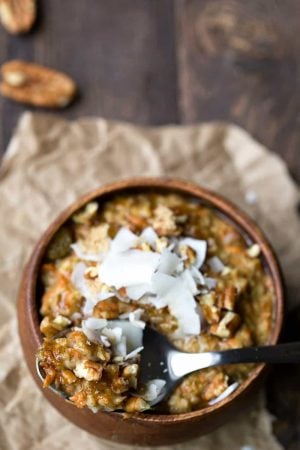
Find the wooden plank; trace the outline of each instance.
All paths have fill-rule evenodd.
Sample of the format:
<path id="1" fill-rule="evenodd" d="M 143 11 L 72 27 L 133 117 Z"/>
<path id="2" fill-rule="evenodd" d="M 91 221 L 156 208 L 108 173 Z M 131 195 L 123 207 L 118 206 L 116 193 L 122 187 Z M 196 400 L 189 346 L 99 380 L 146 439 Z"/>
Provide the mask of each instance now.
<path id="1" fill-rule="evenodd" d="M 32 60 L 67 72 L 78 82 L 80 93 L 78 100 L 65 111 L 58 111 L 59 115 L 69 118 L 74 118 L 89 115 L 101 115 L 107 118 L 121 119 L 146 124 L 160 124 L 168 122 L 178 122 L 178 115 L 176 93 L 176 65 L 173 32 L 173 0 L 90 0 L 86 2 L 79 0 L 45 0 L 40 2 L 40 18 L 36 29 L 29 35 L 16 38 L 9 36 L 1 28 L 0 35 L 0 63 L 17 57 Z M 3 153 L 18 117 L 25 108 L 0 98 L 0 109 L 2 124 L 0 148 Z"/>
<path id="2" fill-rule="evenodd" d="M 253 0 L 249 1 L 229 0 L 179 0 L 176 4 L 178 54 L 180 97 L 180 113 L 183 122 L 190 122 L 210 120 L 224 120 L 239 124 L 251 133 L 262 143 L 282 156 L 286 161 L 292 174 L 300 182 L 300 159 L 299 155 L 300 141 L 300 80 L 298 72 L 300 61 L 300 41 L 297 37 L 299 33 L 300 5 L 299 0 Z"/>

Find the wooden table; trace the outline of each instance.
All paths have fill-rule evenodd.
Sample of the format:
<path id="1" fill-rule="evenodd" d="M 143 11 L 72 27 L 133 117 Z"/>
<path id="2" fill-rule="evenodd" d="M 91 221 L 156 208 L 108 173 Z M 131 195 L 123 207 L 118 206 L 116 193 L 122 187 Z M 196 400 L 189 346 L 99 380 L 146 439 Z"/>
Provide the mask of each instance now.
<path id="1" fill-rule="evenodd" d="M 217 119 L 237 123 L 285 160 L 294 179 L 300 182 L 300 38 L 300 0 L 98 0 L 44 0 L 39 2 L 39 20 L 31 34 L 21 37 L 12 37 L 0 29 L 0 62 L 15 58 L 24 58 L 60 69 L 72 75 L 79 85 L 81 94 L 72 107 L 57 113 L 70 119 L 85 115 L 101 115 L 108 118 L 122 119 L 144 124 L 187 123 Z M 282 382 L 271 377 L 269 399 L 270 407 L 278 419 L 274 425 L 276 434 L 287 449 L 300 448 L 300 413 L 299 372 L 291 370 L 287 377 L 282 371 Z M 23 107 L 1 98 L 0 103 L 0 152 L 4 152 Z M 298 330 L 294 337 L 300 339 Z"/>

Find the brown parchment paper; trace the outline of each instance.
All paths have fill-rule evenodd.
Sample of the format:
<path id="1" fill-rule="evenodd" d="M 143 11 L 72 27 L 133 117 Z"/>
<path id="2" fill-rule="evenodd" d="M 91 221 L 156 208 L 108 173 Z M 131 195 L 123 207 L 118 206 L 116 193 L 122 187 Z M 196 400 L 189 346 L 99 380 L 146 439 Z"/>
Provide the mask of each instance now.
<path id="1" fill-rule="evenodd" d="M 54 217 L 79 195 L 106 182 L 135 175 L 170 175 L 189 179 L 220 192 L 239 205 L 257 220 L 271 240 L 280 257 L 292 300 L 298 287 L 297 274 L 300 261 L 300 228 L 296 212 L 298 192 L 281 161 L 252 139 L 247 133 L 235 126 L 219 123 L 214 123 L 183 127 L 146 128 L 94 118 L 68 122 L 52 116 L 25 113 L 20 120 L 0 169 L 0 399 L 0 450 L 52 450 L 73 449 L 98 450 L 123 448 L 127 447 L 102 441 L 73 426 L 46 402 L 32 380 L 24 363 L 17 334 L 15 300 L 22 268 L 37 238 Z M 175 445 L 173 449 L 222 450 L 276 450 L 281 448 L 271 434 L 271 418 L 264 407 L 264 399 L 262 394 L 255 399 L 252 411 L 241 412 L 236 420 L 211 434 L 187 443 Z M 159 447 L 166 450 L 170 447 Z"/>

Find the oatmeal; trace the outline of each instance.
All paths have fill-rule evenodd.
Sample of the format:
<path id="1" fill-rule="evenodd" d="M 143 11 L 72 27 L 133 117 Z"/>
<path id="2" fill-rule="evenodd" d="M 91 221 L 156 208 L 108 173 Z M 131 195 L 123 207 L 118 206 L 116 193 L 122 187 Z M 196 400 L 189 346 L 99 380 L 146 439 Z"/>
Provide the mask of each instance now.
<path id="1" fill-rule="evenodd" d="M 258 244 L 248 243 L 240 232 L 212 208 L 178 195 L 163 195 L 156 192 L 115 197 L 100 206 L 97 202 L 91 202 L 73 216 L 55 236 L 49 246 L 41 271 L 43 290 L 40 310 L 42 317 L 40 328 L 45 340 L 38 352 L 40 364 L 45 374 L 44 387 L 52 385 L 65 392 L 70 400 L 78 407 L 88 407 L 93 410 L 139 412 L 149 409 L 164 387 L 164 380 L 152 380 L 142 387 L 139 383 L 139 363 L 143 346 L 143 330 L 146 323 L 165 335 L 179 349 L 189 352 L 200 352 L 258 345 L 267 343 L 271 332 L 274 294 L 270 277 L 263 267 Z M 187 376 L 160 408 L 165 413 L 181 413 L 195 410 L 218 401 L 234 390 L 253 371 L 253 365 L 240 364 L 229 366 L 206 369 Z"/>

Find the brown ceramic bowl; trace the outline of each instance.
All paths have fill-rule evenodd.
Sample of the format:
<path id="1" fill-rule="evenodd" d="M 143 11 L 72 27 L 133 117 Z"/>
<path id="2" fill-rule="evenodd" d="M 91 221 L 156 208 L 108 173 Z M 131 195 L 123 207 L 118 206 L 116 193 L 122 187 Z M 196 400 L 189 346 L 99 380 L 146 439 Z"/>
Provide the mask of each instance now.
<path id="1" fill-rule="evenodd" d="M 270 343 L 275 345 L 278 340 L 282 326 L 284 297 L 281 273 L 277 260 L 270 245 L 263 234 L 253 221 L 227 200 L 194 184 L 179 180 L 159 178 L 137 178 L 118 182 L 104 186 L 78 199 L 69 207 L 49 226 L 36 245 L 25 269 L 19 292 L 18 307 L 19 331 L 26 360 L 32 375 L 41 389 L 41 383 L 36 374 L 35 363 L 35 356 L 37 349 L 42 342 L 42 338 L 39 328 L 39 291 L 38 278 L 39 270 L 47 245 L 54 234 L 75 211 L 91 200 L 98 199 L 100 202 L 117 193 L 140 192 L 150 190 L 165 192 L 175 192 L 195 198 L 214 207 L 221 212 L 251 239 L 260 245 L 265 264 L 270 273 L 273 283 L 275 292 L 274 319 L 273 329 L 270 338 Z M 244 383 L 232 394 L 216 404 L 193 412 L 175 415 L 160 415 L 137 413 L 131 416 L 118 412 L 106 413 L 102 412 L 94 413 L 86 408 L 79 409 L 64 400 L 48 389 L 43 389 L 43 394 L 58 411 L 78 426 L 100 437 L 121 443 L 145 445 L 160 445 L 177 443 L 209 432 L 221 425 L 243 408 L 245 403 L 251 398 L 251 394 L 261 381 L 266 370 L 266 364 L 259 364 Z"/>

